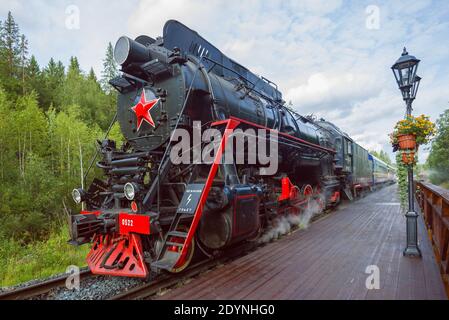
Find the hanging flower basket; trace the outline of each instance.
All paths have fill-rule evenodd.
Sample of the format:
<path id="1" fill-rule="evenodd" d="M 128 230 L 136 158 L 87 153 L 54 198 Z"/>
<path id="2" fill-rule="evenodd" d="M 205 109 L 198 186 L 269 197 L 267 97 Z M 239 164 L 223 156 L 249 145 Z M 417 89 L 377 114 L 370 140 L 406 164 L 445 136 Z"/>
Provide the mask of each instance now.
<path id="1" fill-rule="evenodd" d="M 416 117 L 409 115 L 404 119 L 397 122 L 393 131 L 390 135 L 391 143 L 393 147 L 393 151 L 400 150 L 416 150 L 417 146 L 427 144 L 436 132 L 435 128 L 435 124 L 430 121 L 429 117 L 422 115 Z"/>
<path id="2" fill-rule="evenodd" d="M 412 134 L 399 134 L 397 137 L 398 143 L 399 145 L 399 149 L 404 150 L 414 150 L 416 147 L 416 136 Z"/>
<path id="3" fill-rule="evenodd" d="M 415 162 L 415 151 L 411 151 L 409 150 L 407 151 L 403 151 L 402 154 L 402 162 L 406 165 L 413 165 Z"/>

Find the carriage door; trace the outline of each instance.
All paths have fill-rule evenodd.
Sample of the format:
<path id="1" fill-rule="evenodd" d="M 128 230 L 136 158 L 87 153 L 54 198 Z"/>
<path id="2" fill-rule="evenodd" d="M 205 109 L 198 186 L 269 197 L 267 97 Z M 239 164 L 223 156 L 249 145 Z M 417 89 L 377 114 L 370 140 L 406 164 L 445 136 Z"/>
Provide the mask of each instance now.
<path id="1" fill-rule="evenodd" d="M 348 172 L 352 172 L 353 168 L 353 144 L 351 140 L 345 138 L 344 141 L 344 147 L 343 145 L 344 151 L 344 171 Z"/>

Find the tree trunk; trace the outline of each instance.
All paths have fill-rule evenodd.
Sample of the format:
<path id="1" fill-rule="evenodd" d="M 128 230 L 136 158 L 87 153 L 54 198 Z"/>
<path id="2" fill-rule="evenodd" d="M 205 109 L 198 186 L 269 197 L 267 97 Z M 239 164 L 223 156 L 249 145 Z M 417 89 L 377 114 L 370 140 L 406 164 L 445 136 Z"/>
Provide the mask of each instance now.
<path id="1" fill-rule="evenodd" d="M 62 177 L 63 174 L 63 139 L 61 135 L 60 144 L 60 173 Z"/>
<path id="2" fill-rule="evenodd" d="M 0 159 L 1 175 L 1 179 L 3 182 L 4 178 L 4 170 L 3 155 L 3 151 L 2 144 L 0 141 Z"/>
<path id="3" fill-rule="evenodd" d="M 24 180 L 25 180 L 25 176 L 26 156 L 26 142 L 27 138 L 26 137 L 26 133 L 24 133 L 24 138 L 22 152 L 23 150 L 22 159 L 22 175 Z"/>
<path id="4" fill-rule="evenodd" d="M 68 161 L 67 166 L 68 180 L 66 181 L 69 181 L 70 177 L 70 168 L 71 170 L 70 165 L 70 137 L 69 137 L 67 145 L 67 161 Z"/>
<path id="5" fill-rule="evenodd" d="M 80 171 L 81 187 L 84 191 L 84 176 L 83 163 L 83 159 L 82 148 L 79 137 L 78 135 L 79 152 L 80 160 Z M 84 210 L 84 202 L 81 203 L 82 207 L 83 212 Z"/>

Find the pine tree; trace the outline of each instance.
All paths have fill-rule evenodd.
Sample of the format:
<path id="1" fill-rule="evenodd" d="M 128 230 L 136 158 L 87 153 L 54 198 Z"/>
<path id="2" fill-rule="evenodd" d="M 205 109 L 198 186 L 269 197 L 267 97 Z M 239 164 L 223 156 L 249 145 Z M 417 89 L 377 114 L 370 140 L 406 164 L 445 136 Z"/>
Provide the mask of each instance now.
<path id="1" fill-rule="evenodd" d="M 29 78 L 34 78 L 38 76 L 40 73 L 40 68 L 36 59 L 34 55 L 32 55 L 30 59 L 30 61 L 27 68 L 28 74 L 31 77 Z"/>
<path id="2" fill-rule="evenodd" d="M 103 90 L 102 92 L 101 84 L 99 83 L 96 75 L 93 68 L 91 66 L 91 68 L 88 75 L 87 80 L 90 84 L 97 89 L 96 91 L 100 94 L 102 94 Z"/>
<path id="3" fill-rule="evenodd" d="M 93 69 L 94 68 L 91 68 L 88 75 L 88 80 L 91 81 L 97 82 L 97 78 Z"/>
<path id="4" fill-rule="evenodd" d="M 71 57 L 69 65 L 67 71 L 66 79 L 64 83 L 63 88 L 61 92 L 61 102 L 62 106 L 66 107 L 73 104 L 79 104 L 79 100 L 82 98 L 83 92 L 83 83 L 85 80 L 82 74 L 78 60 L 76 57 Z"/>
<path id="5" fill-rule="evenodd" d="M 20 93 L 20 81 L 18 75 L 19 75 L 20 57 L 21 52 L 20 43 L 21 38 L 20 36 L 19 29 L 10 11 L 8 14 L 7 19 L 2 23 L 1 40 L 0 60 L 2 63 L 0 72 L 2 83 L 6 90 L 9 94 L 15 96 Z"/>
<path id="6" fill-rule="evenodd" d="M 52 57 L 47 66 L 43 69 L 42 73 L 43 81 L 44 93 L 41 98 L 41 105 L 46 111 L 52 104 L 58 111 L 61 104 L 61 94 L 65 79 L 65 70 L 63 64 L 59 60 L 57 64 Z"/>
<path id="7" fill-rule="evenodd" d="M 80 76 L 82 72 L 77 58 L 72 56 L 70 59 L 70 62 L 67 74 L 68 77 L 74 76 L 76 77 Z"/>
<path id="8" fill-rule="evenodd" d="M 18 58 L 20 55 L 20 43 L 19 28 L 14 19 L 11 13 L 12 12 L 8 12 L 8 16 L 6 21 L 4 22 L 3 29 L 3 39 L 6 49 L 5 56 L 7 63 L 9 74 L 10 76 L 14 76 L 15 68 L 17 65 Z"/>
<path id="9" fill-rule="evenodd" d="M 43 74 L 47 81 L 48 80 L 49 82 L 53 82 L 60 79 L 57 79 L 57 65 L 54 60 L 55 59 L 51 58 L 48 64 L 43 70 Z"/>
<path id="10" fill-rule="evenodd" d="M 33 90 L 40 96 L 43 90 L 42 85 L 42 81 L 40 68 L 36 59 L 34 55 L 32 55 L 29 62 L 27 67 L 26 68 L 26 80 L 27 78 L 26 85 L 26 91 L 29 92 L 33 91 Z"/>
<path id="11" fill-rule="evenodd" d="M 56 68 L 56 74 L 62 78 L 66 77 L 65 76 L 65 68 L 62 62 L 60 61 L 58 61 Z"/>
<path id="12" fill-rule="evenodd" d="M 20 41 L 20 64 L 22 79 L 22 94 L 25 94 L 25 84 L 26 78 L 25 76 L 26 72 L 25 72 L 27 64 L 28 58 L 27 60 L 28 50 L 28 41 L 25 36 L 25 35 L 22 34 Z"/>
<path id="13" fill-rule="evenodd" d="M 106 52 L 106 56 L 104 60 L 103 61 L 103 69 L 102 74 L 101 85 L 103 89 L 107 94 L 111 93 L 113 89 L 111 85 L 109 84 L 109 80 L 113 79 L 119 75 L 117 64 L 115 61 L 113 51 L 113 47 L 111 43 L 109 41 L 108 46 Z"/>

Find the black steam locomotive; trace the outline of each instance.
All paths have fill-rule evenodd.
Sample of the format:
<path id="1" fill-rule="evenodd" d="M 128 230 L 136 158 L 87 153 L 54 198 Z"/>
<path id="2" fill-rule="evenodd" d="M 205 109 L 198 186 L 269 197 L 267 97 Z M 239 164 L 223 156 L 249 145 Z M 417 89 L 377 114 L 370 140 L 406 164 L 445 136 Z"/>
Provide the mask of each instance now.
<path id="1" fill-rule="evenodd" d="M 321 209 L 338 204 L 342 195 L 351 199 L 359 193 L 394 179 L 394 169 L 370 155 L 332 123 L 301 116 L 286 106 L 281 93 L 273 82 L 258 76 L 226 56 L 195 32 L 173 19 L 165 24 L 162 37 L 140 36 L 134 40 L 121 36 L 115 47 L 115 59 L 121 66 L 121 75 L 109 82 L 119 92 L 116 117 L 126 141 L 120 148 L 114 141 L 105 139 L 97 146 L 101 159 L 95 164 L 104 171 L 104 179 L 95 179 L 87 190 L 75 189 L 72 196 L 77 203 L 85 202 L 86 210 L 71 216 L 71 243 L 78 245 L 92 242 L 92 248 L 87 258 L 92 273 L 134 277 L 147 277 L 150 270 L 180 272 L 188 266 L 197 248 L 211 256 L 242 241 L 255 241 L 280 215 L 301 215 L 315 202 Z M 198 136 L 181 149 L 175 136 L 181 130 L 189 136 Z M 270 173 L 270 163 L 258 157 L 263 150 L 276 162 L 276 169 Z M 211 161 L 204 161 L 203 154 L 194 154 L 198 150 L 209 150 Z M 249 158 L 252 154 L 254 161 L 235 161 L 240 156 Z M 173 157 L 187 157 L 190 161 L 173 162 Z M 222 161 L 230 153 L 233 161 Z M 203 139 L 207 132 L 216 134 Z M 239 137 L 241 144 L 234 143 Z"/>

